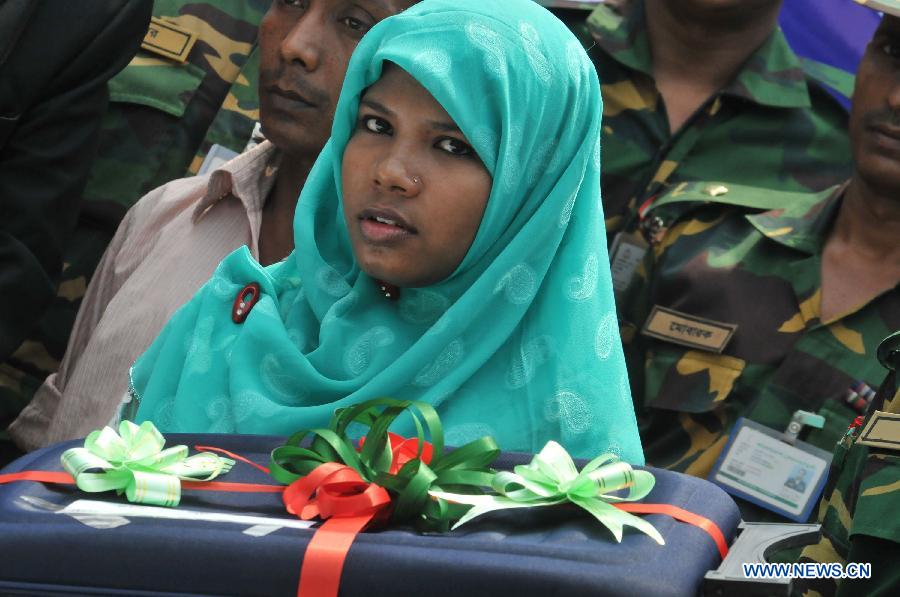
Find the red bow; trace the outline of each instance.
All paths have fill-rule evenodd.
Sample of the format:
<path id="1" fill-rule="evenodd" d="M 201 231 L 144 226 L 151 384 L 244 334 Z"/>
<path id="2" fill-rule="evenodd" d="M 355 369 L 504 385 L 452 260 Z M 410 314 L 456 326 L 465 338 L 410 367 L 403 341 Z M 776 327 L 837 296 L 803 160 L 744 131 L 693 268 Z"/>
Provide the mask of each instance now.
<path id="1" fill-rule="evenodd" d="M 318 517 L 326 521 L 316 530 L 308 545 L 301 570 L 298 596 L 337 596 L 343 564 L 349 549 L 357 534 L 365 528 L 376 516 L 386 516 L 391 502 L 389 494 L 381 487 L 363 480 L 355 470 L 343 464 L 333 462 L 320 465 L 309 474 L 297 480 L 285 489 L 283 497 L 287 511 L 305 520 Z"/>
<path id="2" fill-rule="evenodd" d="M 334 462 L 321 464 L 309 474 L 297 480 L 285 489 L 283 499 L 288 512 L 304 520 L 308 520 L 318 517 L 324 520 L 334 517 L 366 517 L 370 519 L 390 505 L 391 500 L 387 491 L 377 485 L 364 481 L 355 470 L 343 464 Z"/>
<path id="3" fill-rule="evenodd" d="M 287 511 L 304 520 L 319 518 L 325 521 L 317 530 L 308 545 L 301 571 L 298 596 L 337 596 L 344 561 L 355 536 L 374 520 L 386 518 L 390 513 L 391 497 L 384 488 L 366 481 L 351 467 L 335 462 L 320 465 L 307 475 L 295 481 L 284 490 L 283 498 Z M 425 442 L 419 456 L 419 443 L 417 439 L 408 439 L 393 433 L 388 433 L 393 462 L 388 473 L 395 474 L 408 462 L 418 457 L 427 464 L 433 457 L 432 444 Z M 361 438 L 360 449 L 366 439 Z"/>

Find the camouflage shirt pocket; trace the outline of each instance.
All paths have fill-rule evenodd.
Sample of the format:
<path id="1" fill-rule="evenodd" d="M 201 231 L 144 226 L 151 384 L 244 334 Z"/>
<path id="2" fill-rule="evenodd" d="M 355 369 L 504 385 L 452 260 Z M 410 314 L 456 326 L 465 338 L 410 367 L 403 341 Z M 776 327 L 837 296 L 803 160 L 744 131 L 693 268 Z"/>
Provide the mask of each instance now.
<path id="1" fill-rule="evenodd" d="M 144 52 L 139 52 L 129 65 L 109 82 L 110 101 L 143 105 L 165 112 L 177 118 L 182 117 L 188 105 L 205 77 L 206 72 L 203 68 L 189 63 L 179 64 L 150 57 Z"/>
<path id="2" fill-rule="evenodd" d="M 659 342 L 652 352 L 648 352 L 646 371 L 646 405 L 650 407 L 690 413 L 699 413 L 713 411 L 731 395 L 738 380 L 744 371 L 746 363 L 742 359 L 722 354 L 696 350 L 683 350 Z"/>

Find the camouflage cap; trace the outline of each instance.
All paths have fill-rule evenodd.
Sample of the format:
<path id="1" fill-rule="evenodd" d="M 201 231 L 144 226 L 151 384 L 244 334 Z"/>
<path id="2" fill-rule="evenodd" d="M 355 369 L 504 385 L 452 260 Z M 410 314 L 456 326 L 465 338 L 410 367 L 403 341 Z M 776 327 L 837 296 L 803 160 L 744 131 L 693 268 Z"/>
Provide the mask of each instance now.
<path id="1" fill-rule="evenodd" d="M 900 0 L 854 0 L 857 2 L 874 10 L 875 10 L 898 17 L 900 17 Z"/>

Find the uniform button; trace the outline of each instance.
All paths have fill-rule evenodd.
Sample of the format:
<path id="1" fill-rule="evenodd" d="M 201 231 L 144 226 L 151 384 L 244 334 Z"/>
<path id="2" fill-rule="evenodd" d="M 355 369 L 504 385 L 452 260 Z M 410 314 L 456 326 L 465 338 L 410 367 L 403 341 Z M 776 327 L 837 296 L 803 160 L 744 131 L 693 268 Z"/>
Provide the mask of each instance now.
<path id="1" fill-rule="evenodd" d="M 720 184 L 711 184 L 704 188 L 704 193 L 712 197 L 717 197 L 728 193 L 729 189 L 725 186 Z"/>
<path id="2" fill-rule="evenodd" d="M 667 229 L 666 223 L 660 216 L 652 216 L 644 220 L 641 225 L 642 232 L 645 239 L 652 244 L 659 244 Z"/>

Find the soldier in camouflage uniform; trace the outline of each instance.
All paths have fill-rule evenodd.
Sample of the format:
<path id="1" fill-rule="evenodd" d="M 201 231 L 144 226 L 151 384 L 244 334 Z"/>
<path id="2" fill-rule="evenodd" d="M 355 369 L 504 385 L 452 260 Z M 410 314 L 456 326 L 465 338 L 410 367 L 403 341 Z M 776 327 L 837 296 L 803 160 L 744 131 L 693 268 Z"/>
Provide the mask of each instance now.
<path id="1" fill-rule="evenodd" d="M 64 269 L 56 300 L 30 336 L 6 362 L 0 364 L 0 430 L 5 429 L 49 374 L 57 370 L 85 290 L 93 272 L 125 212 L 145 193 L 171 180 L 196 173 L 209 149 L 216 144 L 239 153 L 246 145 L 259 118 L 257 87 L 259 63 L 257 37 L 259 23 L 272 0 L 221 0 L 217 1 L 155 0 L 153 10 L 154 20 L 139 52 L 122 72 L 109 82 L 110 106 L 102 124 L 100 148 L 85 191 L 78 225 L 64 253 Z"/>
<path id="2" fill-rule="evenodd" d="M 857 82 L 850 130 L 857 170 L 849 183 L 815 194 L 786 193 L 725 183 L 682 183 L 660 198 L 649 211 L 651 218 L 655 208 L 674 208 L 684 214 L 645 258 L 621 309 L 623 335 L 647 463 L 705 477 L 719 456 L 739 415 L 782 432 L 796 410 L 816 412 L 824 417 L 825 428 L 807 431 L 806 441 L 830 452 L 849 424 L 866 406 L 850 393 L 857 380 L 876 387 L 882 374 L 873 357 L 881 338 L 900 327 L 900 245 L 895 241 L 900 235 L 900 154 L 896 122 L 900 109 L 893 86 L 898 68 L 894 54 L 900 47 L 900 19 L 886 19 L 864 56 Z M 763 514 L 747 507 L 744 514 L 757 518 Z"/>
<path id="3" fill-rule="evenodd" d="M 610 239 L 621 230 L 631 231 L 637 224 L 638 209 L 650 199 L 683 181 L 720 180 L 788 191 L 820 191 L 847 178 L 851 167 L 846 132 L 846 111 L 822 88 L 822 73 L 829 72 L 828 82 L 848 93 L 853 77 L 798 58 L 790 49 L 774 19 L 781 2 L 776 0 L 743 9 L 745 20 L 759 19 L 775 7 L 764 43 L 747 54 L 736 71 L 723 77 L 728 82 L 708 97 L 678 126 L 674 126 L 660 84 L 656 80 L 652 46 L 657 45 L 647 21 L 650 11 L 660 12 L 660 1 L 607 2 L 591 13 L 586 24 L 589 34 L 586 45 L 595 44 L 590 53 L 601 79 L 604 104 L 603 148 L 604 152 L 603 201 Z M 704 52 L 711 52 L 714 45 L 728 40 L 721 35 L 728 25 L 721 24 L 703 40 Z M 692 2 L 713 15 L 722 3 Z M 661 224 L 678 218 L 676 211 Z M 717 61 L 718 55 L 709 53 L 708 60 Z M 671 7 L 689 2 L 670 2 Z"/>
<path id="4" fill-rule="evenodd" d="M 818 543 L 805 547 L 800 557 L 800 562 L 841 563 L 855 562 L 872 564 L 871 579 L 794 579 L 794 594 L 808 597 L 834 595 L 896 595 L 900 587 L 900 519 L 897 515 L 900 505 L 900 442 L 892 448 L 870 444 L 864 432 L 880 412 L 900 416 L 900 387 L 897 376 L 900 369 L 900 332 L 885 340 L 880 352 L 884 355 L 883 363 L 890 371 L 873 402 L 866 417 L 861 417 L 847 431 L 836 447 L 827 485 L 819 509 L 819 521 L 822 525 L 822 537 Z"/>
<path id="5" fill-rule="evenodd" d="M 835 448 L 829 479 L 819 506 L 819 521 L 822 525 L 822 536 L 819 542 L 803 549 L 800 562 L 839 563 L 857 562 L 871 564 L 872 577 L 868 579 L 794 579 L 794 594 L 809 597 L 836 595 L 896 595 L 900 587 L 900 525 L 897 513 L 900 508 L 900 434 L 895 416 L 892 433 L 888 430 L 880 435 L 894 437 L 891 443 L 872 443 L 871 438 L 879 436 L 874 427 L 883 414 L 900 416 L 900 331 L 883 341 L 878 350 L 878 360 L 890 371 L 865 415 L 854 421 Z M 900 53 L 900 26 L 893 17 L 900 17 L 900 3 L 896 0 L 857 0 L 883 12 L 886 16 L 869 49 L 882 52 L 888 56 L 884 60 L 895 64 Z M 894 111 L 891 121 L 897 122 L 895 101 L 889 104 Z M 893 64 L 894 78 L 899 67 Z"/>
<path id="6" fill-rule="evenodd" d="M 720 180 L 792 192 L 819 191 L 845 180 L 851 171 L 846 133 L 847 113 L 823 86 L 823 82 L 847 95 L 852 90 L 852 75 L 794 55 L 776 22 L 780 0 L 723 2 L 638 0 L 608 0 L 584 18 L 584 12 L 556 9 L 558 15 L 582 40 L 600 75 L 604 105 L 602 194 L 616 295 L 620 299 L 648 245 L 645 236 L 658 240 L 683 217 L 680 206 L 671 204 L 648 215 L 647 207 L 663 193 L 684 181 Z M 676 110 L 679 99 L 698 87 L 682 73 L 663 77 L 653 47 L 670 47 L 671 38 L 682 42 L 685 37 L 700 40 L 694 61 L 720 66 L 709 94 L 693 97 L 694 104 Z M 689 17 L 654 28 L 649 24 L 678 9 Z M 742 54 L 723 61 L 723 48 L 738 46 L 747 50 Z M 734 14 L 727 20 L 716 19 L 730 10 Z M 578 3 L 550 2 L 560 8 Z"/>
<path id="7" fill-rule="evenodd" d="M 718 456 L 737 417 L 745 416 L 781 431 L 797 408 L 824 414 L 827 424 L 804 439 L 829 451 L 857 413 L 843 399 L 857 379 L 876 386 L 882 373 L 872 356 L 881 338 L 900 326 L 900 295 L 894 287 L 835 317 L 822 317 L 821 253 L 844 194 L 843 186 L 808 195 L 713 183 L 683 183 L 661 201 L 675 201 L 694 210 L 673 228 L 644 264 L 649 270 L 630 290 L 622 308 L 622 329 L 632 375 L 632 392 L 640 413 L 647 461 L 655 465 L 705 477 Z M 719 193 L 717 199 L 789 205 L 763 212 L 723 209 L 719 203 L 709 203 L 710 193 Z M 697 318 L 695 329 L 713 332 L 709 338 L 680 325 Z"/>

